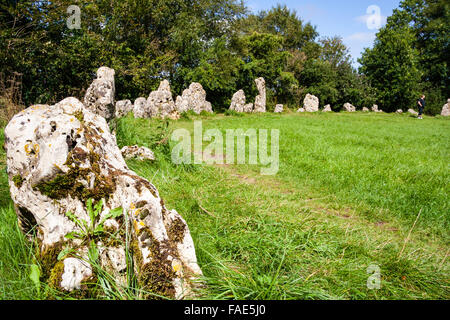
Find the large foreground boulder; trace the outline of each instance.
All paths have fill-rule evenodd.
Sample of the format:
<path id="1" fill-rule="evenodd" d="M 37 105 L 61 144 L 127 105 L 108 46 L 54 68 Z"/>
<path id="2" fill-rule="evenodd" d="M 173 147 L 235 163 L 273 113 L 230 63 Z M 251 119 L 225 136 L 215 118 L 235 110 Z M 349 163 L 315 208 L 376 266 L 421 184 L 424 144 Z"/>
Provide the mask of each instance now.
<path id="1" fill-rule="evenodd" d="M 304 108 L 306 112 L 318 112 L 319 110 L 319 101 L 318 97 L 315 96 L 310 94 L 307 94 L 304 99 L 303 104 L 303 108 Z"/>
<path id="2" fill-rule="evenodd" d="M 441 112 L 441 116 L 450 116 L 450 99 L 448 99 L 447 102 L 448 103 L 444 105 Z"/>
<path id="3" fill-rule="evenodd" d="M 100 67 L 97 71 L 97 79 L 95 79 L 87 90 L 84 99 L 84 105 L 91 111 L 103 117 L 108 121 L 114 117 L 115 111 L 115 103 L 114 99 L 115 91 L 114 69 L 106 67 Z"/>
<path id="4" fill-rule="evenodd" d="M 98 270 L 94 265 L 99 265 L 113 275 L 119 285 L 126 283 L 126 271 L 135 272 L 140 286 L 143 290 L 179 299 L 191 291 L 192 278 L 202 274 L 197 264 L 194 246 L 187 224 L 176 211 L 167 209 L 157 190 L 151 183 L 128 168 L 104 118 L 88 110 L 76 98 L 67 98 L 52 107 L 31 107 L 17 114 L 5 128 L 5 147 L 7 155 L 7 170 L 11 195 L 22 229 L 26 232 L 35 232 L 39 246 L 42 280 L 47 281 L 50 286 L 65 291 L 83 294 L 90 291 L 88 283 L 97 282 Z M 126 256 L 125 246 L 130 248 L 134 269 L 126 268 L 130 261 Z M 92 204 L 95 209 L 88 209 Z"/>
<path id="5" fill-rule="evenodd" d="M 266 112 L 266 87 L 264 78 L 260 77 L 260 78 L 255 79 L 255 81 L 259 94 L 256 96 L 254 106 L 253 112 Z"/>
<path id="6" fill-rule="evenodd" d="M 149 110 L 151 117 L 170 118 L 177 118 L 177 113 L 173 99 L 169 82 L 167 80 L 163 80 L 160 84 L 158 90 L 151 92 L 147 100 L 147 107 Z"/>
<path id="7" fill-rule="evenodd" d="M 182 96 L 178 96 L 176 100 L 176 110 L 180 113 L 185 112 L 192 109 L 195 113 L 199 114 L 204 111 L 211 113 L 213 112 L 211 103 L 206 100 L 206 93 L 201 84 L 194 82 L 188 88 L 183 91 Z"/>

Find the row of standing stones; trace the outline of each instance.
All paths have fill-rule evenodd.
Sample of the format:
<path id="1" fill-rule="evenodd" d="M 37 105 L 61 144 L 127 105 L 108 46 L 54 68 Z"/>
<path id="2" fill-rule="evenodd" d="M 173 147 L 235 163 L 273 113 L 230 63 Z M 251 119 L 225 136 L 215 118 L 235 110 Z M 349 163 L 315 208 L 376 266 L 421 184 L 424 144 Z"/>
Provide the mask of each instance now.
<path id="1" fill-rule="evenodd" d="M 92 84 L 88 90 L 85 97 L 85 104 L 94 111 L 105 117 L 108 120 L 115 116 L 117 118 L 123 117 L 131 111 L 136 118 L 151 118 L 156 117 L 163 118 L 178 119 L 181 113 L 191 110 L 198 114 L 203 111 L 213 113 L 211 103 L 206 100 L 206 93 L 201 84 L 194 82 L 184 92 L 173 101 L 170 85 L 167 80 L 163 80 L 157 90 L 150 93 L 148 98 L 141 97 L 136 99 L 133 105 L 130 100 L 122 100 L 114 103 L 114 70 L 102 66 L 97 73 L 97 78 Z M 264 78 L 260 77 L 255 80 L 256 85 L 258 92 L 254 103 L 246 103 L 246 98 L 244 90 L 239 90 L 233 95 L 229 109 L 241 113 L 262 113 L 266 112 L 266 87 Z M 303 107 L 299 108 L 297 112 L 319 112 L 319 100 L 315 95 L 307 94 L 303 102 Z M 345 103 L 343 106 L 345 112 L 355 112 L 357 108 L 349 103 Z M 379 110 L 377 105 L 373 105 L 370 111 L 366 106 L 361 110 L 364 112 L 384 112 Z M 276 104 L 274 111 L 276 113 L 283 113 L 283 104 Z M 448 103 L 443 109 L 441 114 L 444 116 L 449 115 Z M 321 110 L 324 112 L 332 112 L 331 106 L 328 104 Z M 414 115 L 418 115 L 416 111 L 409 109 L 408 112 Z M 403 110 L 399 109 L 395 113 L 403 113 Z"/>
<path id="2" fill-rule="evenodd" d="M 173 101 L 168 81 L 163 81 L 157 91 L 151 93 L 148 99 L 138 98 L 132 106 L 131 101 L 114 101 L 115 90 L 114 70 L 102 66 L 97 73 L 97 77 L 88 89 L 83 103 L 73 97 L 67 98 L 54 105 L 34 105 L 15 115 L 5 128 L 5 147 L 7 155 L 7 170 L 11 195 L 21 228 L 28 235 L 34 234 L 38 242 L 42 277 L 50 287 L 69 292 L 77 297 L 88 296 L 92 293 L 89 284 L 96 281 L 97 275 L 89 257 L 89 248 L 93 243 L 98 250 L 98 264 L 113 275 L 119 285 L 125 286 L 127 281 L 126 271 L 129 267 L 126 247 L 131 248 L 133 269 L 142 288 L 154 293 L 179 299 L 192 295 L 202 273 L 197 263 L 194 245 L 187 224 L 175 210 L 168 210 L 154 185 L 128 168 L 123 158 L 155 159 L 150 150 L 132 146 L 119 150 L 115 136 L 110 130 L 107 121 L 133 111 L 136 117 L 166 117 L 177 118 L 181 112 L 192 110 L 197 113 L 204 111 L 212 112 L 211 104 L 206 101 L 206 94 L 200 84 L 194 83 Z M 254 104 L 245 104 L 245 93 L 241 89 L 233 97 L 230 109 L 239 112 L 266 112 L 265 80 L 261 77 L 255 80 L 259 92 Z M 319 112 L 319 101 L 317 97 L 307 94 L 300 112 Z M 100 231 L 75 238 L 68 236 L 75 233 L 83 234 L 77 221 L 85 221 L 86 225 Z M 103 204 L 99 216 L 93 218 L 88 209 L 90 201 Z M 356 108 L 350 104 L 344 104 L 345 111 L 355 112 Z M 443 115 L 449 115 L 450 100 L 443 108 Z M 274 112 L 283 112 L 283 105 L 277 105 Z M 119 207 L 122 215 L 111 215 Z M 331 111 L 329 104 L 322 111 Z M 372 111 L 381 113 L 375 105 Z"/>
<path id="3" fill-rule="evenodd" d="M 303 107 L 296 112 L 319 112 L 319 99 L 313 95 L 307 94 L 305 98 L 303 103 Z M 448 99 L 447 103 L 443 106 L 441 114 L 443 116 L 450 116 L 450 99 Z M 383 113 L 383 110 L 378 109 L 378 105 L 374 104 L 370 110 L 364 106 L 362 109 L 363 112 L 369 112 L 371 111 L 377 113 Z M 345 103 L 343 106 L 345 112 L 356 112 L 357 108 L 349 103 Z M 325 105 L 321 112 L 331 112 L 332 110 L 330 105 Z M 419 113 L 412 109 L 408 109 L 407 112 L 413 115 L 417 116 Z M 395 111 L 398 114 L 402 114 L 404 110 L 399 109 Z"/>
<path id="4" fill-rule="evenodd" d="M 34 236 L 38 244 L 38 258 L 41 268 L 41 280 L 51 287 L 65 292 L 76 297 L 92 297 L 96 292 L 91 284 L 98 280 L 98 265 L 112 275 L 119 286 L 127 286 L 127 273 L 134 273 L 143 291 L 177 299 L 192 296 L 197 285 L 202 285 L 197 279 L 203 274 L 198 266 L 193 240 L 185 220 L 174 210 L 167 209 L 155 186 L 129 169 L 117 144 L 115 135 L 111 133 L 107 120 L 114 116 L 114 70 L 102 66 L 97 73 L 97 78 L 88 89 L 83 103 L 73 97 L 67 98 L 52 106 L 44 105 L 34 105 L 15 115 L 5 128 L 5 144 L 10 192 L 21 228 L 30 237 Z M 122 149 L 127 155 L 142 158 L 155 157 L 135 146 Z M 99 210 L 98 216 L 92 215 L 91 203 Z M 96 248 L 98 256 L 93 264 L 92 247 Z M 148 100 L 152 101 L 160 99 L 159 95 L 151 95 Z M 148 294 L 142 292 L 142 298 L 151 298 Z"/>
<path id="5" fill-rule="evenodd" d="M 256 112 L 265 112 L 265 98 L 264 101 L 264 107 L 260 109 L 260 107 L 253 109 L 253 103 L 246 104 L 246 98 L 243 90 L 240 90 L 233 95 L 231 104 L 229 109 L 238 112 L 243 112 L 247 113 Z M 303 107 L 299 108 L 296 112 L 319 112 L 319 99 L 315 95 L 307 94 L 304 99 L 303 103 Z M 370 110 L 365 107 L 361 108 L 363 112 L 368 112 L 383 113 L 383 110 L 378 109 L 378 105 L 374 104 Z M 450 99 L 448 99 L 447 104 L 444 105 L 441 114 L 443 116 L 450 116 Z M 349 103 L 345 103 L 343 106 L 345 112 L 356 112 L 357 108 Z M 261 101 L 259 97 L 265 97 L 265 86 L 262 85 L 257 87 L 260 93 L 257 97 L 255 101 Z M 274 113 L 283 113 L 283 104 L 277 104 L 274 109 Z M 322 112 L 332 112 L 331 105 L 328 104 L 323 107 Z M 409 108 L 407 112 L 413 115 L 419 115 L 416 111 Z M 396 114 L 403 114 L 403 109 L 397 109 Z M 264 79 L 260 78 L 263 84 Z"/>

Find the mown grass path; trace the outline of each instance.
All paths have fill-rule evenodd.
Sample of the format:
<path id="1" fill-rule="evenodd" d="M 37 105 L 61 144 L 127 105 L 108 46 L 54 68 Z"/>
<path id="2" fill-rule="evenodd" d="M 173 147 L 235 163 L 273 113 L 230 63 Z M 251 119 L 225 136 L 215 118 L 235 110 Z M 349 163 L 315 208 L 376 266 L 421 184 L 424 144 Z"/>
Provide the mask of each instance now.
<path id="1" fill-rule="evenodd" d="M 450 298 L 448 257 L 450 212 L 449 197 L 450 122 L 446 119 L 426 118 L 423 122 L 401 114 L 320 114 L 246 115 L 241 117 L 209 116 L 195 118 L 202 121 L 204 130 L 218 128 L 223 132 L 227 129 L 280 129 L 280 170 L 276 176 L 262 176 L 258 165 L 172 165 L 168 147 L 158 146 L 155 150 L 158 160 L 154 163 L 132 160 L 128 162 L 131 168 L 157 186 L 168 208 L 175 209 L 187 220 L 195 243 L 200 266 L 204 273 L 207 286 L 201 291 L 201 298 L 230 299 L 444 299 Z M 1 270 L 0 276 L 5 298 L 32 295 L 32 286 L 27 284 L 26 248 L 14 225 L 14 215 L 6 194 L 2 200 L 2 219 L 0 223 Z M 161 136 L 154 133 L 159 122 L 127 117 L 119 121 L 117 135 L 119 146 L 136 144 L 154 147 Z M 381 289 L 374 290 L 367 287 L 369 265 L 379 266 L 381 275 Z M 170 129 L 185 128 L 193 132 L 193 118 L 170 123 Z M 6 180 L 3 174 L 1 187 L 5 189 Z"/>

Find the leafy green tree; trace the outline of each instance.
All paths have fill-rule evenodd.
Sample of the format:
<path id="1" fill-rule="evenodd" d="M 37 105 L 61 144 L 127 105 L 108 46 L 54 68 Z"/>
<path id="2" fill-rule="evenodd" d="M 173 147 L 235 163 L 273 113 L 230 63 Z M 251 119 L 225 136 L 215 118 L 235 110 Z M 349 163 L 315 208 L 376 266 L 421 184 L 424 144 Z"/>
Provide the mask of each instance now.
<path id="1" fill-rule="evenodd" d="M 417 65 L 421 72 L 420 82 L 417 89 L 427 95 L 427 107 L 425 111 L 430 114 L 435 114 L 439 113 L 442 106 L 450 95 L 450 77 L 448 63 L 450 60 L 450 39 L 448 36 L 450 33 L 450 2 L 443 0 L 403 0 L 398 7 L 388 19 L 386 27 L 394 32 L 400 32 L 405 28 L 409 29 L 414 36 L 410 43 L 411 47 L 416 50 L 417 55 L 416 59 Z M 415 96 L 410 99 L 418 98 Z"/>
<path id="2" fill-rule="evenodd" d="M 261 11 L 256 17 L 252 23 L 248 24 L 250 33 L 254 31 L 262 33 L 268 33 L 280 36 L 284 39 L 283 47 L 287 50 L 300 50 L 308 43 L 314 41 L 318 34 L 314 26 L 309 23 L 304 23 L 304 21 L 297 16 L 297 12 L 286 7 L 286 5 L 279 5 L 279 4 L 268 11 Z"/>
<path id="3" fill-rule="evenodd" d="M 237 81 L 240 75 L 240 71 L 243 67 L 244 61 L 229 48 L 225 37 L 221 37 L 216 39 L 211 47 L 206 50 L 201 56 L 198 66 L 194 68 L 181 68 L 178 73 L 186 80 L 186 84 L 193 82 L 200 82 L 207 93 L 208 100 L 212 102 L 216 110 L 227 110 L 230 104 L 232 95 L 237 91 Z"/>
<path id="4" fill-rule="evenodd" d="M 239 79 L 238 86 L 255 97 L 257 91 L 254 83 L 254 79 L 261 77 L 265 78 L 269 104 L 282 103 L 288 103 L 290 94 L 285 91 L 295 88 L 298 84 L 294 76 L 285 70 L 289 56 L 289 52 L 282 50 L 283 44 L 283 37 L 267 33 L 256 33 L 243 37 L 245 52 L 243 59 L 244 63 L 241 71 L 241 75 Z"/>
<path id="5" fill-rule="evenodd" d="M 417 98 L 420 79 L 422 74 L 419 68 L 418 54 L 417 50 L 413 48 L 414 34 L 408 26 L 405 26 L 394 29 L 386 28 L 382 28 L 378 34 L 373 49 L 366 49 L 359 61 L 362 66 L 360 70 L 363 74 L 367 76 L 373 87 L 377 90 L 377 94 L 381 108 L 386 111 L 394 111 L 400 108 L 407 109 L 414 106 L 416 96 Z"/>
<path id="6" fill-rule="evenodd" d="M 177 90 L 181 90 L 186 80 L 178 75 L 180 68 L 194 68 L 199 65 L 202 54 L 209 49 L 216 38 L 234 33 L 234 23 L 245 11 L 243 3 L 233 0 L 144 0 L 140 1 L 128 0 L 99 0 L 95 1 L 79 0 L 75 4 L 81 8 L 81 29 L 67 29 L 66 21 L 69 16 L 66 9 L 74 3 L 70 0 L 36 1 L 10 1 L 1 4 L 2 14 L 0 20 L 1 27 L 0 36 L 0 71 L 23 73 L 24 91 L 24 99 L 27 104 L 39 102 L 51 103 L 71 94 L 81 98 L 95 75 L 95 71 L 99 66 L 106 65 L 116 69 L 117 99 L 144 96 L 157 87 L 162 78 L 169 78 Z"/>

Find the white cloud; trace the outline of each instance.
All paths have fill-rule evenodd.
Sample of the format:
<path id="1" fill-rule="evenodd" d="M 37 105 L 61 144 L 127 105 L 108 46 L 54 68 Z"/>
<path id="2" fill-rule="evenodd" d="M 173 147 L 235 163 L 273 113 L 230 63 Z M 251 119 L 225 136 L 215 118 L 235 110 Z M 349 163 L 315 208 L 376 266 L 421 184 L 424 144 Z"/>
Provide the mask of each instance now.
<path id="1" fill-rule="evenodd" d="M 373 16 L 368 14 L 367 14 L 365 15 L 359 16 L 355 18 L 355 21 L 365 24 L 367 24 L 369 18 Z M 382 24 L 383 25 L 387 23 L 387 16 L 380 15 L 380 19 Z"/>
<path id="2" fill-rule="evenodd" d="M 379 15 L 367 14 L 365 15 L 359 16 L 354 19 L 357 22 L 366 25 L 367 28 L 371 30 L 378 29 L 385 25 L 387 22 L 387 17 L 380 14 Z"/>

